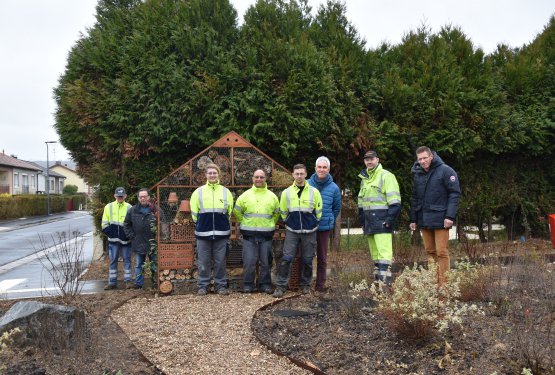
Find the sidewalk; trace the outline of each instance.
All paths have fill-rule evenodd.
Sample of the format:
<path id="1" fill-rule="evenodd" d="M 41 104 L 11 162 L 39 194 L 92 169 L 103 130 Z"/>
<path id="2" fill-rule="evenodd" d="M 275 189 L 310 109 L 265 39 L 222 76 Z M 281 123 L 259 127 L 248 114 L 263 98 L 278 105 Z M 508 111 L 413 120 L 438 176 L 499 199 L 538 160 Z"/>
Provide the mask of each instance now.
<path id="1" fill-rule="evenodd" d="M 88 214 L 88 211 L 67 211 L 67 212 L 51 214 L 52 215 L 44 215 L 38 216 L 26 217 L 15 219 L 4 220 L 0 220 L 0 232 L 9 231 L 20 229 L 29 226 L 37 225 L 49 222 L 57 221 L 69 218 L 76 214 L 84 213 Z"/>

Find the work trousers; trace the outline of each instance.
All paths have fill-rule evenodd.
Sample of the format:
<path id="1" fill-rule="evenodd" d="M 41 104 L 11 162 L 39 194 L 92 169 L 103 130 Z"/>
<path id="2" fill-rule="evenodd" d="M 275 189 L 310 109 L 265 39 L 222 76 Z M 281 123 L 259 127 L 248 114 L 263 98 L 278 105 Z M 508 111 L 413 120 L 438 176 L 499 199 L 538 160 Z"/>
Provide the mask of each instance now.
<path id="1" fill-rule="evenodd" d="M 392 243 L 392 233 L 379 233 L 367 236 L 368 243 L 372 258 L 374 262 L 374 281 L 389 284 L 392 282 L 392 275 L 391 268 L 393 256 Z"/>
<path id="2" fill-rule="evenodd" d="M 108 253 L 110 262 L 109 265 L 109 278 L 108 283 L 111 285 L 117 285 L 118 262 L 120 254 L 123 260 L 124 280 L 126 282 L 130 282 L 132 279 L 132 262 L 131 257 L 132 253 L 131 244 L 124 245 L 118 242 L 108 242 Z"/>
<path id="3" fill-rule="evenodd" d="M 284 242 L 283 252 L 283 256 L 278 265 L 276 280 L 276 286 L 285 291 L 289 282 L 292 263 L 297 253 L 299 243 L 301 246 L 301 265 L 300 286 L 310 286 L 312 278 L 313 267 L 312 266 L 313 259 L 315 255 L 317 242 L 316 238 L 317 234 L 316 232 L 308 233 L 297 233 L 287 230 Z"/>
<path id="4" fill-rule="evenodd" d="M 450 269 L 450 259 L 448 249 L 449 233 L 449 229 L 421 229 L 422 239 L 423 237 L 424 247 L 428 257 L 428 264 L 434 263 L 437 264 L 438 270 L 438 283 L 440 286 L 445 284 L 447 280 L 446 274 Z"/>
<path id="5" fill-rule="evenodd" d="M 255 280 L 257 263 L 259 263 L 258 289 L 261 290 L 271 287 L 270 258 L 272 247 L 272 238 L 268 239 L 261 239 L 243 240 L 243 251 L 242 255 L 243 263 L 243 288 L 251 291 L 256 289 Z"/>
<path id="6" fill-rule="evenodd" d="M 227 238 L 211 240 L 205 240 L 197 239 L 197 250 L 198 273 L 197 285 L 198 289 L 208 289 L 210 284 L 212 264 L 213 261 L 214 273 L 214 284 L 216 291 L 227 288 L 226 265 L 225 259 L 227 250 Z"/>

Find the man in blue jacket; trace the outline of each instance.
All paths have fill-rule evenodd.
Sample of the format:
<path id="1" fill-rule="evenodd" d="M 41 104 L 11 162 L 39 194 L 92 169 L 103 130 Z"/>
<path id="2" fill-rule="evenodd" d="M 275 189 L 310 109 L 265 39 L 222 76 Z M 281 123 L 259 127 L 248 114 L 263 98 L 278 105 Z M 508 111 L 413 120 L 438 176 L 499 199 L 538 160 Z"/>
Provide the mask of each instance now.
<path id="1" fill-rule="evenodd" d="M 414 175 L 414 182 L 410 213 L 410 230 L 416 230 L 417 226 L 421 229 L 422 236 L 429 263 L 435 262 L 438 267 L 438 282 L 440 286 L 446 283 L 446 273 L 450 268 L 450 260 L 448 251 L 449 229 L 453 226 L 457 213 L 460 197 L 460 189 L 458 175 L 453 169 L 443 162 L 436 152 L 432 152 L 429 147 L 423 146 L 416 150 L 417 159 L 411 170 Z"/>
<path id="2" fill-rule="evenodd" d="M 340 189 L 334 182 L 330 172 L 330 161 L 326 156 L 321 156 L 317 158 L 315 165 L 315 171 L 308 181 L 309 185 L 315 187 L 321 194 L 323 205 L 323 210 L 317 233 L 317 246 L 316 250 L 317 258 L 317 273 L 315 289 L 320 292 L 324 291 L 325 287 L 327 266 L 327 255 L 328 251 L 330 234 L 334 227 L 335 221 L 340 212 L 342 203 Z"/>

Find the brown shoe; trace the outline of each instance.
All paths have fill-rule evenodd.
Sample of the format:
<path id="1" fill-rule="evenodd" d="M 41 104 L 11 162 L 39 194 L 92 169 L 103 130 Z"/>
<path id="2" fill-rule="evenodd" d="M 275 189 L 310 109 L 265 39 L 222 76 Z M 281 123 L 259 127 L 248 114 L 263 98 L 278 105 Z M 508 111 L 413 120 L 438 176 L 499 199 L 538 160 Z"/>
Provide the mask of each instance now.
<path id="1" fill-rule="evenodd" d="M 112 290 L 117 289 L 117 285 L 115 284 L 109 284 L 105 285 L 103 289 L 106 290 Z"/>
<path id="2" fill-rule="evenodd" d="M 134 286 L 133 282 L 129 281 L 127 282 L 125 282 L 125 288 L 128 289 L 133 289 L 134 287 Z"/>

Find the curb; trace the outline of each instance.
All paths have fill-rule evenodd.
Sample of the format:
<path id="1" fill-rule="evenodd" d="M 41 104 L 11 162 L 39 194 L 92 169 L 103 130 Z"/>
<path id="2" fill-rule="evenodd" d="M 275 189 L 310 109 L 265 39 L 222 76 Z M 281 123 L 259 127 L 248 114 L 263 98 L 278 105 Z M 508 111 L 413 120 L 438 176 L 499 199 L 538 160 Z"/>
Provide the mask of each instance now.
<path id="1" fill-rule="evenodd" d="M 268 309 L 287 300 L 304 296 L 301 294 L 296 294 L 291 296 L 283 298 L 278 299 L 272 302 L 257 309 L 251 320 L 251 331 L 253 335 L 257 340 L 260 344 L 276 355 L 284 357 L 296 365 L 313 373 L 319 375 L 326 375 L 326 373 L 321 370 L 313 364 L 288 356 L 279 350 L 272 346 L 267 344 L 255 333 L 252 325 L 252 321 L 258 312 L 267 310 Z"/>

